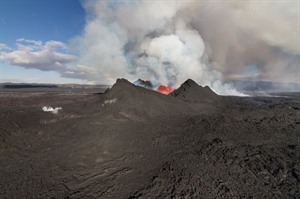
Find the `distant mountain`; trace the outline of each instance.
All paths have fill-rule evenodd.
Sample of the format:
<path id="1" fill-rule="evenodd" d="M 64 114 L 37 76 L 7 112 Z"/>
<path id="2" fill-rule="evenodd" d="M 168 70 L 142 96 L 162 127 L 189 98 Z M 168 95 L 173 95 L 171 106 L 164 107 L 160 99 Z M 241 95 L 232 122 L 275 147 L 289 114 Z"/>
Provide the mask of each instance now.
<path id="1" fill-rule="evenodd" d="M 8 89 L 15 89 L 30 88 L 55 88 L 59 87 L 57 85 L 45 84 L 5 84 L 1 87 Z"/>
<path id="2" fill-rule="evenodd" d="M 73 88 L 80 89 L 93 89 L 102 88 L 100 89 L 111 87 L 108 85 L 96 85 L 78 84 L 55 84 L 37 83 L 16 83 L 6 82 L 4 83 L 0 83 L 0 87 L 4 88 L 5 89 L 25 89 L 44 88 L 70 88 L 75 89 Z"/>
<path id="3" fill-rule="evenodd" d="M 170 95 L 177 98 L 185 101 L 204 102 L 213 102 L 219 99 L 219 96 L 214 92 L 207 86 L 203 87 L 199 85 L 194 81 L 190 79 L 189 79 L 183 83 L 179 88 L 173 91 Z"/>

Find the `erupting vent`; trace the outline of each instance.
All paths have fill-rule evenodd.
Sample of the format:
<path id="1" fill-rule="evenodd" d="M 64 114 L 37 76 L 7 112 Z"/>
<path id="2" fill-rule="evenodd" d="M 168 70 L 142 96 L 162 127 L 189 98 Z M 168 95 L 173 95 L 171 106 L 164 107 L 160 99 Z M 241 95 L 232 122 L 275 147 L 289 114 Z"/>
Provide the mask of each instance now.
<path id="1" fill-rule="evenodd" d="M 174 89 L 169 86 L 165 86 L 161 85 L 157 88 L 151 81 L 139 79 L 132 83 L 134 84 L 134 85 L 146 88 L 151 90 L 155 90 L 160 93 L 163 94 L 167 95 L 173 91 Z"/>
<path id="2" fill-rule="evenodd" d="M 174 89 L 168 86 L 166 86 L 160 85 L 157 90 L 159 92 L 163 94 L 167 95 L 173 91 Z"/>

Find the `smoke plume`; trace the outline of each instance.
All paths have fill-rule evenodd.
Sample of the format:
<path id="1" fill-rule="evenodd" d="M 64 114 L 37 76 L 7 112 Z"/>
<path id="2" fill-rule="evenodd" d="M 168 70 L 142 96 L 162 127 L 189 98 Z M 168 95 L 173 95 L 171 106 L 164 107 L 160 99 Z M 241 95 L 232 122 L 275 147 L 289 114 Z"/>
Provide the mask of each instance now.
<path id="1" fill-rule="evenodd" d="M 263 79 L 288 80 L 292 81 L 297 79 L 297 69 L 299 62 L 299 47 L 298 43 L 299 31 L 295 30 L 295 25 L 299 23 L 297 2 L 269 1 L 260 2 L 248 0 L 242 1 L 177 1 L 86 1 L 84 6 L 88 15 L 84 33 L 73 40 L 73 45 L 79 47 L 80 61 L 82 65 L 87 65 L 95 69 L 96 73 L 91 74 L 89 78 L 112 82 L 119 77 L 123 77 L 133 80 L 140 78 L 176 87 L 190 77 L 202 85 L 207 85 L 220 94 L 230 94 L 235 95 L 240 94 L 228 84 L 223 84 L 222 80 L 239 76 L 244 77 L 253 76 Z M 249 76 L 249 65 L 256 65 Z M 287 74 L 284 70 L 292 72 Z"/>

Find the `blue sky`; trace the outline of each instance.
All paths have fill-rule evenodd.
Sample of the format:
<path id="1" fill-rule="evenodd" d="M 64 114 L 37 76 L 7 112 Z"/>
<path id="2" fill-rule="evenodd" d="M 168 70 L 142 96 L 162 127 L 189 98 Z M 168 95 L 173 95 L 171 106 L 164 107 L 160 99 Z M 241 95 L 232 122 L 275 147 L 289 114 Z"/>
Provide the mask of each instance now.
<path id="1" fill-rule="evenodd" d="M 5 44 L 11 48 L 16 48 L 16 40 L 22 38 L 29 40 L 35 40 L 44 42 L 52 40 L 66 43 L 75 36 L 80 34 L 83 29 L 85 21 L 85 14 L 81 2 L 78 0 L 0 0 L 0 43 Z M 28 82 L 53 82 L 57 83 L 74 82 L 80 83 L 80 80 L 60 77 L 59 73 L 52 71 L 42 71 L 38 69 L 25 68 L 15 65 L 11 65 L 5 61 L 1 61 L 1 70 L 0 81 L 3 82 L 7 81 Z"/>

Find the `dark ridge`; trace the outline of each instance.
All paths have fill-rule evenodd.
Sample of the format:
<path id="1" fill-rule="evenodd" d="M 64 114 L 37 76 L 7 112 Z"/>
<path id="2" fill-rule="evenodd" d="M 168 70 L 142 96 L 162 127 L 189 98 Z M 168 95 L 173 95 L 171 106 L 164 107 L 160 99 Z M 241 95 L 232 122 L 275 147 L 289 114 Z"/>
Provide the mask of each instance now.
<path id="1" fill-rule="evenodd" d="M 205 86 L 204 89 L 205 89 L 209 92 L 207 93 L 211 93 L 209 94 L 212 95 L 218 96 L 209 86 Z"/>
<path id="2" fill-rule="evenodd" d="M 40 85 L 24 84 L 13 84 L 11 85 L 4 85 L 3 88 L 10 89 L 15 89 L 30 88 L 56 88 L 59 86 L 55 85 Z"/>
<path id="3" fill-rule="evenodd" d="M 171 93 L 169 94 L 172 96 L 176 97 L 180 95 L 188 89 L 192 87 L 201 87 L 202 89 L 202 86 L 198 85 L 196 82 L 191 79 L 186 80 L 182 85 L 181 83 L 181 86 L 177 89 L 176 89 Z"/>
<path id="4" fill-rule="evenodd" d="M 162 95 L 154 91 L 150 90 L 143 87 L 137 86 L 125 79 L 117 79 L 116 83 L 109 89 L 105 90 L 106 98 L 116 98 L 123 99 L 124 97 L 124 100 L 131 99 L 140 100 L 146 95 L 151 98 L 152 97 L 156 97 Z"/>
<path id="5" fill-rule="evenodd" d="M 135 87 L 135 85 L 134 85 L 126 79 L 122 78 L 118 79 L 117 79 L 115 84 L 113 84 L 113 86 L 107 91 L 110 93 L 114 92 L 116 93 L 128 90 L 129 89 L 134 89 Z"/>
<path id="6" fill-rule="evenodd" d="M 203 87 L 199 85 L 194 81 L 190 79 L 188 79 L 177 89 L 173 91 L 170 95 L 174 97 L 178 98 L 185 101 L 202 102 L 212 102 L 217 100 L 218 99 L 218 95 L 214 92 L 207 86 Z"/>
<path id="7" fill-rule="evenodd" d="M 194 80 L 190 79 L 187 80 L 181 85 L 190 87 L 194 86 L 203 87 L 199 85 L 194 81 Z"/>

